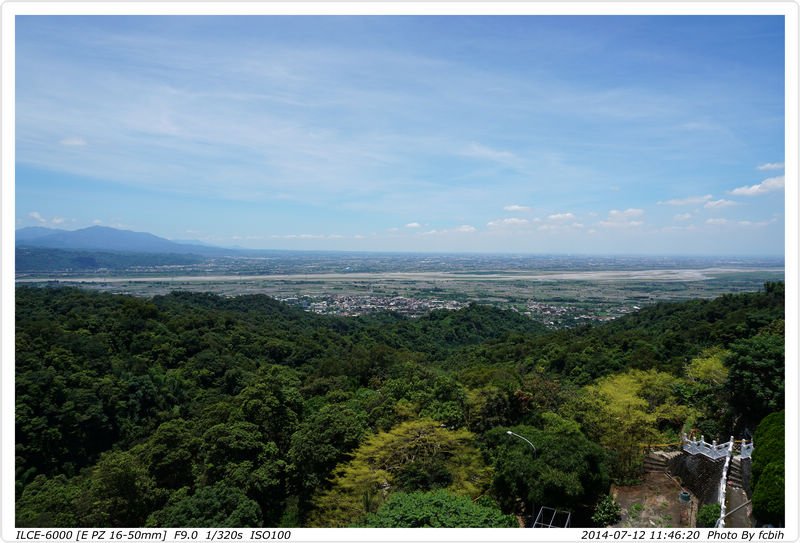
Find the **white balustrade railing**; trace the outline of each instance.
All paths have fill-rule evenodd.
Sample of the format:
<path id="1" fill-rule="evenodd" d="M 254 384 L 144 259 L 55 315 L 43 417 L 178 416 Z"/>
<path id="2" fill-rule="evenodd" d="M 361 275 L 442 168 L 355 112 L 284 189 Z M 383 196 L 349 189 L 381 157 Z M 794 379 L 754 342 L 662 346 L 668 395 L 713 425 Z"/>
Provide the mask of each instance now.
<path id="1" fill-rule="evenodd" d="M 682 449 L 686 452 L 693 455 L 697 454 L 701 454 L 713 460 L 725 458 L 736 444 L 732 437 L 729 442 L 718 444 L 715 440 L 710 443 L 705 442 L 703 435 L 699 440 L 691 439 L 684 433 Z M 750 458 L 754 449 L 753 442 L 748 443 L 743 438 L 739 447 L 740 456 L 743 458 Z"/>

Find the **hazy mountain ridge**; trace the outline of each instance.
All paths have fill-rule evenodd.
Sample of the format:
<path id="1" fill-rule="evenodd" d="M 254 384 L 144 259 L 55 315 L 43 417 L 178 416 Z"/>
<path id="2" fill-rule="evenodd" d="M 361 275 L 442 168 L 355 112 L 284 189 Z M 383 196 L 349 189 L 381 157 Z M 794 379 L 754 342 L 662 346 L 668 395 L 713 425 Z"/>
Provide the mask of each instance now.
<path id="1" fill-rule="evenodd" d="M 236 251 L 210 246 L 196 242 L 188 242 L 178 243 L 149 233 L 124 230 L 101 226 L 93 226 L 73 231 L 51 229 L 40 227 L 23 228 L 16 231 L 16 237 L 17 247 L 22 245 L 66 250 L 77 249 L 150 253 L 195 254 L 222 254 Z"/>

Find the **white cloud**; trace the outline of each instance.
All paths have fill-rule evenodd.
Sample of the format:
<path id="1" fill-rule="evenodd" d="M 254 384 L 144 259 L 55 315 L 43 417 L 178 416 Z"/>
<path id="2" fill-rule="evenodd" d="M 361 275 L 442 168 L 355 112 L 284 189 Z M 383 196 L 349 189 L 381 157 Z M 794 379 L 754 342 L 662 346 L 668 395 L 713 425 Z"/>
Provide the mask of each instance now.
<path id="1" fill-rule="evenodd" d="M 710 193 L 702 196 L 692 196 L 680 199 L 673 199 L 665 201 L 656 202 L 660 205 L 669 205 L 676 206 L 691 205 L 700 204 L 710 200 L 714 197 Z"/>
<path id="2" fill-rule="evenodd" d="M 642 216 L 644 214 L 644 210 L 640 209 L 630 208 L 623 211 L 615 210 L 611 210 L 609 213 L 609 220 L 625 219 L 629 218 Z"/>
<path id="3" fill-rule="evenodd" d="M 742 226 L 762 227 L 776 222 L 778 220 L 774 217 L 773 219 L 761 221 L 754 221 L 744 220 L 738 221 L 738 224 Z"/>
<path id="4" fill-rule="evenodd" d="M 420 228 L 422 225 L 420 223 L 416 222 L 412 222 L 407 224 L 406 223 L 405 228 L 408 228 L 413 229 Z"/>
<path id="5" fill-rule="evenodd" d="M 691 219 L 692 216 L 691 213 L 684 213 L 682 214 L 678 214 L 673 217 L 674 220 L 679 221 L 685 221 Z"/>
<path id="6" fill-rule="evenodd" d="M 632 228 L 640 226 L 644 224 L 644 221 L 640 220 L 630 220 L 632 219 L 640 217 L 644 215 L 644 210 L 636 208 L 629 208 L 623 211 L 617 210 L 610 210 L 607 220 L 601 221 L 598 224 L 604 228 Z"/>
<path id="7" fill-rule="evenodd" d="M 739 187 L 730 191 L 730 194 L 741 196 L 754 196 L 763 194 L 783 189 L 785 184 L 785 180 L 784 176 L 779 176 L 766 179 L 760 183 L 755 185 Z"/>
<path id="8" fill-rule="evenodd" d="M 37 211 L 31 211 L 33 212 L 29 212 L 28 216 L 32 218 L 42 224 L 48 223 L 47 222 L 47 220 Z"/>
<path id="9" fill-rule="evenodd" d="M 763 171 L 784 169 L 784 165 L 783 161 L 778 163 L 768 163 L 762 164 L 757 167 L 757 169 Z"/>
<path id="10" fill-rule="evenodd" d="M 600 221 L 599 225 L 605 228 L 631 228 L 640 226 L 645 223 L 642 221 L 626 221 L 614 220 L 612 221 Z"/>
<path id="11" fill-rule="evenodd" d="M 79 147 L 86 146 L 87 144 L 86 140 L 80 137 L 76 137 L 68 137 L 64 138 L 59 141 L 60 145 L 67 146 L 72 146 Z"/>
<path id="12" fill-rule="evenodd" d="M 503 219 L 499 219 L 487 222 L 487 226 L 494 228 L 494 227 L 511 226 L 523 226 L 529 224 L 529 222 L 527 219 L 519 218 L 507 218 Z"/>
<path id="13" fill-rule="evenodd" d="M 63 224 L 68 221 L 63 217 L 54 217 L 49 220 L 37 211 L 31 211 L 27 216 L 41 224 L 47 224 L 49 223 L 55 225 Z M 70 218 L 71 222 L 75 222 L 75 219 L 71 219 Z"/>
<path id="14" fill-rule="evenodd" d="M 705 203 L 704 208 L 713 209 L 728 207 L 738 205 L 736 202 L 723 199 L 718 200 L 710 201 Z"/>
<path id="15" fill-rule="evenodd" d="M 728 223 L 729 222 L 727 219 L 721 218 L 713 218 L 711 219 L 707 219 L 705 222 L 710 225 L 723 225 Z"/>
<path id="16" fill-rule="evenodd" d="M 514 212 L 527 212 L 532 210 L 532 208 L 528 206 L 519 205 L 515 204 L 511 204 L 513 205 L 508 205 L 503 208 L 505 211 Z"/>
<path id="17" fill-rule="evenodd" d="M 558 221 L 571 220 L 575 220 L 575 215 L 570 212 L 565 213 L 560 213 L 549 215 L 547 219 Z"/>
<path id="18" fill-rule="evenodd" d="M 98 225 L 102 224 L 103 221 L 99 219 L 94 219 L 91 224 Z"/>
<path id="19" fill-rule="evenodd" d="M 451 229 L 442 229 L 440 230 L 434 229 L 427 231 L 417 234 L 421 236 L 442 235 L 454 233 L 472 233 L 477 231 L 476 227 L 469 225 L 461 225 Z"/>

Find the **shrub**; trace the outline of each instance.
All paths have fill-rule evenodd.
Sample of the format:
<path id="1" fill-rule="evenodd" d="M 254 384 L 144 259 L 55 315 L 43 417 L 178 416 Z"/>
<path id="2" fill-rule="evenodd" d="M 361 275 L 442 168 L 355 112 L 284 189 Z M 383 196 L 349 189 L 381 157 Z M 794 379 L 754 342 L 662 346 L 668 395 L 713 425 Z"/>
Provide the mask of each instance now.
<path id="1" fill-rule="evenodd" d="M 618 522 L 621 517 L 621 508 L 611 495 L 607 495 L 597 504 L 595 511 L 592 517 L 592 521 L 599 526 L 609 526 Z"/>
<path id="2" fill-rule="evenodd" d="M 721 506 L 717 503 L 703 505 L 699 510 L 697 516 L 697 527 L 714 527 L 721 513 Z"/>

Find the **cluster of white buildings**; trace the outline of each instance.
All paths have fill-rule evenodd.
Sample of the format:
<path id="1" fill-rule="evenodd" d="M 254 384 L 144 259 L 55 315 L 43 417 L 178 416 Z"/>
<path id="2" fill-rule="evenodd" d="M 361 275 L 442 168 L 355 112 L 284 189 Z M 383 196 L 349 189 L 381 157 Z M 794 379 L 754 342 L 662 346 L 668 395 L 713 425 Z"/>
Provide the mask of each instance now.
<path id="1" fill-rule="evenodd" d="M 280 301 L 299 306 L 308 311 L 320 314 L 328 314 L 342 316 L 355 316 L 386 311 L 390 311 L 413 317 L 420 316 L 437 309 L 456 310 L 466 307 L 466 303 L 450 300 L 411 298 L 399 296 L 349 295 L 327 295 L 320 297 L 312 297 L 308 296 L 284 298 Z"/>

